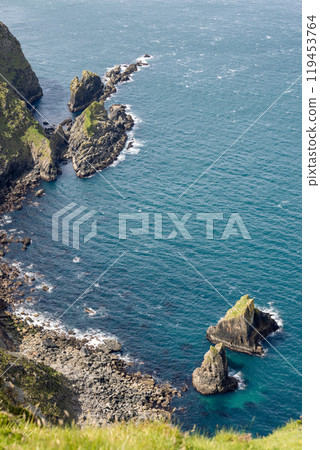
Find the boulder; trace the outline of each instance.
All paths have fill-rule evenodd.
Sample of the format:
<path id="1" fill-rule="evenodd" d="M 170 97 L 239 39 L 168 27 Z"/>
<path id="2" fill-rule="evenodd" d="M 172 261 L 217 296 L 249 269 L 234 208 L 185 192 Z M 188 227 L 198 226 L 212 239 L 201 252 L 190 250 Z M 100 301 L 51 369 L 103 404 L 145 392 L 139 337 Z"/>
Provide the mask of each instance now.
<path id="1" fill-rule="evenodd" d="M 235 351 L 251 354 L 263 354 L 263 349 L 260 343 L 262 338 L 279 329 L 279 326 L 269 313 L 263 312 L 254 307 L 254 300 L 249 298 L 249 295 L 244 295 L 232 308 L 228 310 L 224 318 L 221 319 L 216 326 L 209 326 L 206 336 L 211 343 L 215 344 L 221 342 L 228 348 Z"/>
<path id="2" fill-rule="evenodd" d="M 105 339 L 102 344 L 99 345 L 99 349 L 106 353 L 115 352 L 117 352 L 121 350 L 122 348 L 122 346 L 120 342 L 116 339 Z"/>
<path id="3" fill-rule="evenodd" d="M 126 129 L 134 124 L 131 116 L 125 114 L 125 107 L 121 105 L 121 111 L 112 110 L 111 115 L 114 120 L 110 118 L 102 102 L 95 102 L 89 105 L 75 121 L 70 131 L 69 146 L 69 151 L 72 157 L 73 166 L 77 176 L 82 178 L 89 176 L 111 164 L 117 157 L 121 151 L 125 146 L 127 138 Z"/>
<path id="4" fill-rule="evenodd" d="M 71 93 L 70 100 L 68 104 L 69 108 L 72 112 L 78 112 L 84 110 L 88 106 L 94 101 L 99 99 L 103 92 L 104 86 L 99 76 L 98 75 L 87 70 L 82 71 L 82 76 L 80 80 L 76 76 L 71 82 L 70 87 Z"/>
<path id="5" fill-rule="evenodd" d="M 215 346 L 216 347 L 211 346 L 209 351 L 204 355 L 204 359 L 200 367 L 195 369 L 192 375 L 192 382 L 197 391 L 205 395 L 223 393 L 235 390 L 238 384 L 237 380 L 233 377 L 229 377 L 228 372 L 228 364 L 224 345 L 220 343 Z"/>

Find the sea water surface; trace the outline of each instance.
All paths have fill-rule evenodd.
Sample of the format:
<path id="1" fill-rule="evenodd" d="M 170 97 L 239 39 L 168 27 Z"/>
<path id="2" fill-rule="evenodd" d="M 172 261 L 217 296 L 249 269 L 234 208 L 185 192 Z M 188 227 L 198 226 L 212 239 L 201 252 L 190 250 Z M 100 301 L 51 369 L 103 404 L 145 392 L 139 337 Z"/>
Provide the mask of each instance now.
<path id="1" fill-rule="evenodd" d="M 1 1 L 1 19 L 18 39 L 44 90 L 44 96 L 36 105 L 40 113 L 54 125 L 68 116 L 69 82 L 86 68 L 103 76 L 107 68 L 134 61 L 146 52 L 153 56 L 149 66 L 134 74 L 132 82 L 123 84 L 107 104 L 122 103 L 129 105 L 137 119 L 134 131 L 135 147 L 116 164 L 88 179 L 77 179 L 70 163 L 62 167 L 63 173 L 54 183 L 41 183 L 47 195 L 31 205 L 5 217 L 1 227 L 32 237 L 32 244 L 25 253 L 15 246 L 7 256 L 25 271 L 37 273 L 37 301 L 31 308 L 67 328 L 116 335 L 122 343 L 125 356 L 135 361 L 136 367 L 180 388 L 187 386 L 188 390 L 172 403 L 176 406 L 175 420 L 190 430 L 194 425 L 211 433 L 219 426 L 231 426 L 263 435 L 301 414 L 301 286 L 301 169 L 300 81 L 290 86 L 300 74 L 300 2 L 293 0 L 227 0 L 135 0 Z M 239 390 L 223 395 L 203 397 L 192 388 L 191 375 L 209 348 L 205 335 L 208 326 L 216 323 L 233 303 L 248 292 L 260 308 L 272 310 L 283 324 L 282 330 L 269 338 L 264 358 L 228 352 L 230 370 L 242 380 Z M 71 202 L 97 212 L 97 236 L 77 249 L 52 240 L 51 215 Z M 118 214 L 149 212 L 151 234 L 133 235 L 129 232 L 127 239 L 118 240 Z M 231 213 L 239 213 L 251 237 L 247 241 L 240 235 L 221 239 Z M 175 213 L 179 219 L 189 212 L 187 227 L 192 239 L 184 239 L 179 232 L 175 239 L 166 239 L 174 227 L 166 213 Z M 215 223 L 214 240 L 206 239 L 205 223 L 196 219 L 196 213 L 221 213 L 224 217 Z M 154 213 L 163 214 L 163 239 L 154 239 Z M 184 195 L 180 196 L 203 171 L 207 171 Z M 40 289 L 42 281 L 51 287 L 47 294 Z M 96 315 L 85 315 L 84 307 L 95 309 Z M 279 97 L 278 101 L 251 127 L 253 123 Z M 221 154 L 233 143 L 232 147 L 215 163 Z M 140 227 L 139 222 L 131 222 L 130 227 Z"/>

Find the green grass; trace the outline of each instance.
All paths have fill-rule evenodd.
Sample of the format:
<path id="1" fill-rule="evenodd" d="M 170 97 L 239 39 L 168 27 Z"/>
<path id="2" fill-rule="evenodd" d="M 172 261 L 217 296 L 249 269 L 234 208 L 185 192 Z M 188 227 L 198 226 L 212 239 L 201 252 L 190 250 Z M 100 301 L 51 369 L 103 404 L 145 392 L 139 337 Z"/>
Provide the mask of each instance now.
<path id="1" fill-rule="evenodd" d="M 25 357 L 18 357 L 0 349 L 0 373 L 4 374 L 0 379 L 0 409 L 6 411 L 15 415 L 19 415 L 23 412 L 30 410 L 30 405 L 37 407 L 46 418 L 56 423 L 66 415 L 64 411 L 69 409 L 68 404 L 70 396 L 70 388 L 68 383 L 64 376 L 48 366 L 41 363 L 37 363 Z M 24 403 L 17 404 L 11 397 L 10 393 L 5 386 L 5 382 L 10 382 L 18 388 L 22 389 L 24 399 Z"/>
<path id="2" fill-rule="evenodd" d="M 285 427 L 279 429 L 267 437 L 252 439 L 250 435 L 224 430 L 218 432 L 212 439 L 196 433 L 184 433 L 178 427 L 162 422 L 155 422 L 151 423 L 145 422 L 137 423 L 133 422 L 114 424 L 104 428 L 88 428 L 80 429 L 74 426 L 69 427 L 45 426 L 19 418 L 14 418 L 4 413 L 0 413 L 0 448 L 21 449 L 66 449 L 70 450 L 77 449 L 93 449 L 158 450 L 220 449 L 288 449 L 292 450 L 301 449 L 302 433 L 301 421 L 288 423 Z"/>
<path id="3" fill-rule="evenodd" d="M 252 311 L 254 310 L 254 300 L 249 298 L 249 295 L 245 295 L 240 298 L 240 299 L 235 305 L 235 306 L 228 310 L 224 318 L 225 319 L 229 319 L 240 316 L 240 315 L 244 314 L 247 308 L 249 307 L 249 310 Z"/>
<path id="4" fill-rule="evenodd" d="M 92 136 L 99 121 L 99 116 L 102 114 L 106 115 L 106 112 L 102 104 L 96 101 L 94 101 L 84 110 L 82 114 L 84 115 L 84 124 L 83 122 L 84 129 L 88 136 Z"/>

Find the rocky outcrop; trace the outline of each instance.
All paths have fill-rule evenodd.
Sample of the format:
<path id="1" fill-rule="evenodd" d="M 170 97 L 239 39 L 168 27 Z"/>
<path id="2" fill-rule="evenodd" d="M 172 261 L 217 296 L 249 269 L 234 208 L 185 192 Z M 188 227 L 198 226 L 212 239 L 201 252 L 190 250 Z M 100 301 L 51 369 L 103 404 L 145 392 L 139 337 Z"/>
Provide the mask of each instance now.
<path id="1" fill-rule="evenodd" d="M 211 346 L 209 351 L 205 355 L 201 367 L 195 369 L 192 375 L 192 382 L 197 391 L 205 395 L 223 393 L 237 389 L 237 380 L 233 377 L 229 377 L 228 372 L 228 364 L 224 346 L 221 342 L 215 346 L 216 347 Z"/>
<path id="2" fill-rule="evenodd" d="M 234 307 L 228 310 L 224 318 L 221 319 L 216 326 L 210 326 L 207 331 L 207 337 L 211 343 L 215 344 L 221 342 L 228 348 L 235 351 L 251 354 L 263 355 L 263 349 L 259 342 L 264 337 L 277 330 L 279 326 L 269 313 L 265 313 L 254 307 L 254 300 L 249 298 L 249 295 L 243 295 Z"/>
<path id="3" fill-rule="evenodd" d="M 134 72 L 138 71 L 139 67 L 144 66 L 148 66 L 148 63 L 142 62 L 143 61 L 138 61 L 129 65 L 118 65 L 111 69 L 105 74 L 106 82 L 103 94 L 100 99 L 104 101 L 117 91 L 116 85 L 130 80 L 131 76 Z M 151 56 L 146 54 L 144 57 L 146 58 Z"/>
<path id="4" fill-rule="evenodd" d="M 12 35 L 7 26 L 0 22 L 0 72 L 17 90 L 24 98 L 30 102 L 33 102 L 38 99 L 43 95 L 38 79 L 24 55 L 21 48 L 19 41 Z M 0 81 L 5 81 L 1 76 L 0 77 Z"/>
<path id="5" fill-rule="evenodd" d="M 69 146 L 69 152 L 72 158 L 73 166 L 78 177 L 86 177 L 110 165 L 117 157 L 126 144 L 127 137 L 126 130 L 132 128 L 134 122 L 131 116 L 125 113 L 125 107 L 122 105 L 114 105 L 111 109 L 109 116 L 102 102 L 93 102 L 77 118 L 70 131 Z"/>
<path id="6" fill-rule="evenodd" d="M 49 141 L 45 135 L 43 128 L 38 124 L 26 106 L 25 102 L 20 99 L 5 82 L 0 82 L 0 127 L 1 131 L 0 136 L 0 190 L 7 187 L 15 180 L 19 177 L 27 173 L 32 169 L 36 168 L 42 179 L 48 181 L 55 179 L 57 171 L 53 154 Z"/>
<path id="7" fill-rule="evenodd" d="M 76 76 L 71 82 L 70 87 L 71 93 L 70 100 L 68 104 L 69 108 L 72 112 L 77 112 L 82 111 L 94 101 L 99 99 L 102 94 L 104 87 L 103 83 L 98 75 L 87 70 L 82 71 L 82 76 L 80 80 Z"/>

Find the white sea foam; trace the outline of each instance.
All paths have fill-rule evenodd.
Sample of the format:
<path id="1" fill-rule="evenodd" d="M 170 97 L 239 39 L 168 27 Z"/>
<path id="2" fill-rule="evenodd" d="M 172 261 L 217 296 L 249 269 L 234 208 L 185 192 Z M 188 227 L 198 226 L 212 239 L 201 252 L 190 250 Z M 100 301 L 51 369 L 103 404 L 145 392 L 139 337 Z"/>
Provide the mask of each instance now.
<path id="1" fill-rule="evenodd" d="M 279 326 L 279 330 L 276 331 L 276 333 L 283 330 L 283 321 L 278 310 L 275 308 L 274 303 L 275 302 L 268 302 L 268 308 L 263 308 L 263 311 L 269 313 L 274 320 L 276 321 Z"/>
<path id="2" fill-rule="evenodd" d="M 0 221 L 1 226 L 2 225 L 6 225 L 11 223 L 12 221 L 12 219 L 10 215 L 6 214 L 4 215 L 3 215 Z"/>
<path id="3" fill-rule="evenodd" d="M 29 305 L 17 305 L 12 311 L 16 316 L 21 318 L 25 320 L 30 324 L 42 327 L 46 330 L 58 332 L 59 333 L 68 334 L 68 330 L 66 326 L 58 319 L 54 318 L 46 313 L 39 313 L 33 308 Z M 85 331 L 82 331 L 76 328 L 72 330 L 74 332 L 73 336 L 80 340 L 84 339 L 88 339 L 88 344 L 95 347 L 103 343 L 105 339 L 118 339 L 114 334 L 102 332 L 101 330 L 94 330 L 90 328 Z"/>
<path id="4" fill-rule="evenodd" d="M 244 379 L 243 373 L 240 371 L 235 371 L 235 370 L 230 368 L 229 371 L 229 375 L 237 379 L 238 383 L 238 390 L 245 390 L 247 386 Z"/>
<path id="5" fill-rule="evenodd" d="M 80 263 L 81 259 L 80 257 L 74 257 L 72 261 L 74 262 L 72 263 Z"/>

